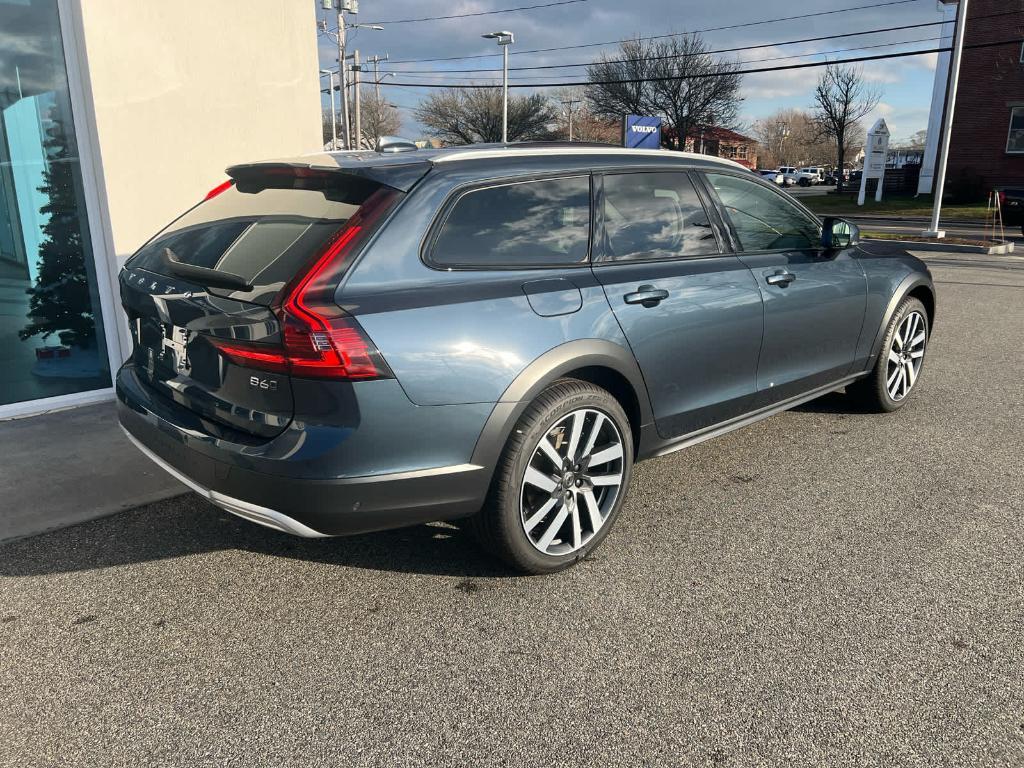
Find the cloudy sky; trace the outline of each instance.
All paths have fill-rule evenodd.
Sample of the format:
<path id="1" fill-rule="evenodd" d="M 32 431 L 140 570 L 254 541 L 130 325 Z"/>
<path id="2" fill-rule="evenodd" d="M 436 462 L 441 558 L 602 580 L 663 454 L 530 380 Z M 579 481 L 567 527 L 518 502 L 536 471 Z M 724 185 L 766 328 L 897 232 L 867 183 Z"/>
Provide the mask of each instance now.
<path id="1" fill-rule="evenodd" d="M 501 59 L 495 43 L 479 38 L 483 32 L 508 29 L 516 34 L 509 67 L 589 62 L 604 52 L 615 52 L 615 45 L 564 48 L 625 38 L 700 30 L 712 49 L 754 46 L 764 47 L 724 55 L 736 57 L 748 67 L 764 67 L 938 47 L 942 27 L 936 26 L 782 46 L 778 42 L 940 21 L 944 18 L 936 0 L 874 0 L 720 0 L 716 2 L 683 0 L 587 0 L 559 6 L 442 20 L 395 23 L 403 20 L 471 13 L 546 3 L 550 0 L 361 0 L 358 17 L 348 17 L 363 24 L 381 23 L 385 30 L 349 30 L 349 49 L 358 48 L 362 57 L 389 54 L 391 62 L 381 64 L 382 71 L 398 72 L 384 83 L 500 82 Z M 866 76 L 884 91 L 877 116 L 885 117 L 895 140 L 903 139 L 926 127 L 937 55 L 931 54 L 863 64 Z M 817 70 L 807 69 L 745 75 L 741 120 L 746 125 L 783 107 L 809 108 Z M 410 111 L 431 89 L 387 86 L 387 97 L 402 109 L 404 135 L 420 135 Z M 512 82 L 569 81 L 584 79 L 584 68 L 512 72 Z M 318 37 L 321 67 L 336 67 L 337 44 L 325 34 Z M 317 10 L 318 19 L 326 19 L 330 30 L 336 29 L 336 14 Z M 451 57 L 475 57 L 444 61 L 407 61 Z M 455 70 L 496 69 L 489 72 L 455 72 Z M 534 49 L 564 49 L 528 53 Z"/>

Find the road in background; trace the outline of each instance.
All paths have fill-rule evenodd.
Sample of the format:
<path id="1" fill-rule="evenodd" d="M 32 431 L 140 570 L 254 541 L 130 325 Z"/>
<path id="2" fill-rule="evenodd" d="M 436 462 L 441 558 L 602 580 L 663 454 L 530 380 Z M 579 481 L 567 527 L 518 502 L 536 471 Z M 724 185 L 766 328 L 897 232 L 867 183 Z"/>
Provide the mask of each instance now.
<path id="1" fill-rule="evenodd" d="M 603 546 L 577 569 L 545 578 L 513 577 L 483 556 L 458 528 L 437 525 L 339 540 L 298 540 L 237 520 L 191 495 L 0 547 L 0 764 L 24 766 L 247 765 L 512 765 L 519 766 L 1024 765 L 1024 475 L 1020 466 L 1024 412 L 1024 268 L 1019 262 L 943 255 L 929 259 L 938 282 L 938 320 L 920 387 L 906 407 L 892 415 L 858 413 L 837 393 L 745 429 L 638 466 L 625 512 Z"/>
<path id="2" fill-rule="evenodd" d="M 863 230 L 920 236 L 930 223 L 927 219 L 909 218 L 905 219 L 891 218 L 874 218 L 855 216 L 847 216 Z M 942 228 L 948 237 L 979 239 L 1000 239 L 998 231 L 979 223 L 970 223 L 955 221 L 944 221 Z M 1020 227 L 1005 227 L 1002 233 L 1005 239 L 1020 244 L 1024 244 L 1024 239 Z"/>

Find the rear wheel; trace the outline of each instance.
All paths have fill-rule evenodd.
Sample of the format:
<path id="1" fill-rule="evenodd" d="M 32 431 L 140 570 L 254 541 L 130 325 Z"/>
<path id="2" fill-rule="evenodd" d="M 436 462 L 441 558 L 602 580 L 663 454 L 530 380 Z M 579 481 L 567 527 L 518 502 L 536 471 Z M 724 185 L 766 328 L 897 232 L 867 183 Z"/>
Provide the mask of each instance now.
<path id="1" fill-rule="evenodd" d="M 847 392 L 855 397 L 867 408 L 887 412 L 895 411 L 904 405 L 922 373 L 929 334 L 927 310 L 917 298 L 908 297 L 901 304 L 889 322 L 878 359 L 871 373 L 848 387 Z"/>
<path id="2" fill-rule="evenodd" d="M 606 536 L 622 508 L 631 473 L 633 452 L 631 427 L 620 405 L 608 392 L 590 383 L 568 379 L 555 382 L 537 397 L 517 423 L 502 454 L 486 504 L 472 520 L 472 528 L 483 546 L 517 569 L 529 573 L 549 573 L 570 567 L 595 549 Z"/>

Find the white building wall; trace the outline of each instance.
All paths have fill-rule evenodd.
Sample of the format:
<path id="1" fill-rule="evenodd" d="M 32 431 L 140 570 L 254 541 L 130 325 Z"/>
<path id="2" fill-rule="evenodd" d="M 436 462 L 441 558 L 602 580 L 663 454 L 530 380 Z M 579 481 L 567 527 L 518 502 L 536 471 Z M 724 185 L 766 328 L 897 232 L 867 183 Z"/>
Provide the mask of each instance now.
<path id="1" fill-rule="evenodd" d="M 116 271 L 143 242 L 225 179 L 224 169 L 233 163 L 312 152 L 322 148 L 314 3 L 291 0 L 249 0 L 243 4 L 205 0 L 175 0 L 171 2 L 108 0 L 70 0 L 84 92 L 83 110 L 90 123 L 83 132 L 93 144 L 84 154 L 93 155 L 102 219 L 90 224 L 103 229 L 110 288 L 116 292 Z M 122 358 L 128 347 L 124 323 L 119 323 Z"/>
<path id="2" fill-rule="evenodd" d="M 225 179 L 224 167 L 236 162 L 315 151 L 322 147 L 314 3 L 252 0 L 242 3 L 178 0 L 171 2 L 125 2 L 121 0 L 82 0 L 80 8 L 97 135 L 115 247 L 120 258 L 130 254 L 164 224 Z"/>

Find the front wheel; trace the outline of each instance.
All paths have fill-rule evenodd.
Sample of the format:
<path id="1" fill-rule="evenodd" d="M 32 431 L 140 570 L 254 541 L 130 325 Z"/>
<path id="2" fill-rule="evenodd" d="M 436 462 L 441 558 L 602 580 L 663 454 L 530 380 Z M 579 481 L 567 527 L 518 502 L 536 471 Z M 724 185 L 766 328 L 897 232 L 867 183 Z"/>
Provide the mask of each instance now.
<path id="1" fill-rule="evenodd" d="M 871 373 L 848 387 L 847 391 L 869 409 L 890 412 L 897 410 L 904 405 L 919 379 L 923 369 L 926 350 L 929 339 L 928 314 L 922 302 L 909 296 L 901 304 L 888 324 L 878 359 Z"/>
<path id="2" fill-rule="evenodd" d="M 633 459 L 632 431 L 628 420 L 617 400 L 606 391 L 588 382 L 567 379 L 554 382 L 529 406 L 513 430 L 501 458 L 485 506 L 470 522 L 481 545 L 520 571 L 536 574 L 554 572 L 567 568 L 587 556 L 603 541 L 621 510 L 631 474 Z"/>

